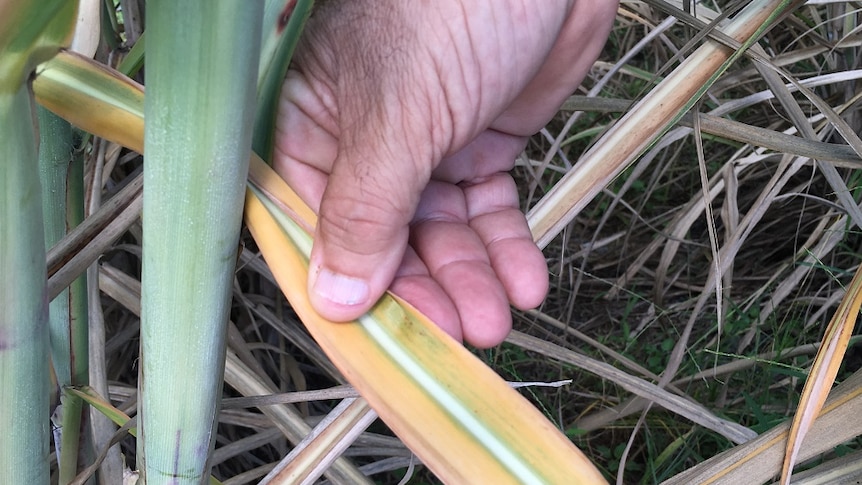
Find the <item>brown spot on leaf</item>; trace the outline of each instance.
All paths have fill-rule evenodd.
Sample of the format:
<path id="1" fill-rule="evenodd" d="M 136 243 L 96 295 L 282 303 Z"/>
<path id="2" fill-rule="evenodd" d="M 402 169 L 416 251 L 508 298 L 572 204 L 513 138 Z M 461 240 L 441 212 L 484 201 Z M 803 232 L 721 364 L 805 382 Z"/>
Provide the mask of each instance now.
<path id="1" fill-rule="evenodd" d="M 286 27 L 293 12 L 295 8 L 296 4 L 296 0 L 291 0 L 286 3 L 279 16 L 278 25 L 277 31 L 280 35 Z"/>

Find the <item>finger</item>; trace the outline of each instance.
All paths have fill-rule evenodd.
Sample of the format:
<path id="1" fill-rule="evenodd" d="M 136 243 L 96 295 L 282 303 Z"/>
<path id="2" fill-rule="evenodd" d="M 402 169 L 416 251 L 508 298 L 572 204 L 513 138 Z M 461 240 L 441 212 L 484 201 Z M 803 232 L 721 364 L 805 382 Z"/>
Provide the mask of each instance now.
<path id="1" fill-rule="evenodd" d="M 481 133 L 477 138 L 455 153 L 445 157 L 433 172 L 431 178 L 456 184 L 466 180 L 473 180 L 483 178 L 499 172 L 504 172 L 512 169 L 516 158 L 523 150 L 526 145 L 527 137 L 515 136 L 489 129 Z"/>
<path id="2" fill-rule="evenodd" d="M 276 126 L 277 133 L 273 167 L 315 212 L 319 212 L 320 205 L 337 152 L 337 140 L 331 133 L 330 119 L 329 112 L 320 106 L 320 100 L 297 72 L 291 72 L 285 81 Z M 460 320 L 454 306 L 440 286 L 433 280 L 422 262 L 413 250 L 408 248 L 390 289 L 422 312 L 455 339 L 462 341 Z"/>
<path id="3" fill-rule="evenodd" d="M 508 174 L 500 173 L 488 178 L 480 183 L 465 187 L 464 191 L 470 227 L 474 230 L 485 246 L 491 266 L 502 284 L 510 302 L 516 307 L 522 309 L 534 308 L 540 304 L 547 294 L 549 284 L 546 260 L 534 242 L 524 215 L 519 208 L 517 189 L 513 180 Z"/>
<path id="4" fill-rule="evenodd" d="M 336 161 L 321 202 L 315 240 L 310 262 L 309 286 L 312 292 L 311 301 L 317 311 L 327 318 L 338 321 L 354 319 L 366 311 L 382 294 L 392 281 L 406 248 L 408 235 L 408 224 L 414 212 L 420 189 L 404 179 L 416 180 L 416 175 L 398 170 L 405 165 L 378 162 L 378 156 L 352 152 L 342 153 Z"/>
<path id="5" fill-rule="evenodd" d="M 387 92 L 378 92 L 379 86 L 368 88 L 375 96 L 361 96 L 342 93 L 339 98 L 339 132 L 338 150 L 319 209 L 319 218 L 310 263 L 309 285 L 312 305 L 324 316 L 334 320 L 348 320 L 356 318 L 369 309 L 391 283 L 406 249 L 410 223 L 423 188 L 430 178 L 433 160 L 440 160 L 433 142 L 408 144 L 411 140 L 424 140 L 427 132 L 426 120 L 413 117 L 422 101 L 407 97 L 399 97 Z"/>
<path id="6" fill-rule="evenodd" d="M 454 304 L 460 319 L 464 340 L 478 347 L 487 347 L 499 344 L 511 330 L 511 315 L 505 291 L 491 267 L 484 245 L 477 235 L 467 224 L 467 213 L 462 191 L 456 186 L 441 182 L 432 181 L 423 193 L 411 234 L 411 243 L 427 267 L 431 275 L 439 284 Z"/>
<path id="7" fill-rule="evenodd" d="M 440 285 L 430 275 L 427 268 L 413 248 L 408 246 L 403 260 L 390 289 L 394 293 L 412 305 L 448 334 L 460 342 L 463 338 L 460 319 L 454 305 Z"/>

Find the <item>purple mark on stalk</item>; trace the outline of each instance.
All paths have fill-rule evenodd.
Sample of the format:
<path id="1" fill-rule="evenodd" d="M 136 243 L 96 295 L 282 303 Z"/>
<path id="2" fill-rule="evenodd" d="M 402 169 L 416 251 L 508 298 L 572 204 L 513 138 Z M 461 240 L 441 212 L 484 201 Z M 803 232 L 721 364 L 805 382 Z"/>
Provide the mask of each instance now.
<path id="1" fill-rule="evenodd" d="M 180 451 L 180 447 L 181 437 L 182 431 L 177 429 L 176 435 L 174 451 L 174 456 L 173 477 L 175 477 L 172 482 L 174 484 L 178 483 L 178 479 L 176 477 L 180 477 L 179 464 L 180 456 L 179 458 Z"/>

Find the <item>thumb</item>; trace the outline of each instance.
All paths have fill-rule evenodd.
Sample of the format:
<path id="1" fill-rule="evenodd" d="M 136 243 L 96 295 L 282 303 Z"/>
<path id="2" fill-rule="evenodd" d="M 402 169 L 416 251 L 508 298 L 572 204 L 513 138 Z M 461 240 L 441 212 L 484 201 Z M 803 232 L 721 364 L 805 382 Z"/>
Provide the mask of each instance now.
<path id="1" fill-rule="evenodd" d="M 430 130 L 430 93 L 438 93 L 429 87 L 418 89 L 416 81 L 430 78 L 424 70 L 432 73 L 436 64 L 417 61 L 413 55 L 417 50 L 407 11 L 402 2 L 321 2 L 320 10 L 311 17 L 303 35 L 303 44 L 297 50 L 296 65 L 311 79 L 317 79 L 325 111 L 333 117 L 329 131 L 338 139 L 338 152 L 332 165 L 318 211 L 319 216 L 311 255 L 308 281 L 311 304 L 320 315 L 331 320 L 344 321 L 358 318 L 373 305 L 390 285 L 404 256 L 408 241 L 409 227 L 422 191 L 429 181 L 433 162 L 442 158 L 436 149 L 449 133 L 442 128 Z"/>
<path id="2" fill-rule="evenodd" d="M 429 173 L 419 173 L 409 157 L 398 157 L 399 150 L 393 150 L 377 137 L 367 137 L 371 145 L 376 141 L 378 146 L 371 149 L 342 149 L 335 161 L 320 205 L 318 222 L 310 261 L 309 284 L 311 302 L 316 311 L 326 318 L 335 321 L 345 321 L 357 318 L 370 309 L 390 285 L 403 258 L 408 240 L 410 222 L 415 212 L 421 192 L 430 177 Z"/>

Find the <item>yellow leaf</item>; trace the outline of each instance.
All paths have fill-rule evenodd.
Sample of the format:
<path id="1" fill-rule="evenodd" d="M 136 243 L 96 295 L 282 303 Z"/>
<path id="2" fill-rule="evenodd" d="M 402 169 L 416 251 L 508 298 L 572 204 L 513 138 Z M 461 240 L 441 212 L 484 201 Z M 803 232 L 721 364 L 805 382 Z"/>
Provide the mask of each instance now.
<path id="1" fill-rule="evenodd" d="M 792 470 L 805 435 L 811 428 L 816 418 L 820 412 L 832 386 L 844 356 L 862 304 L 862 266 L 860 266 L 827 328 L 807 379 L 788 436 L 780 483 L 784 485 L 789 483 Z"/>

